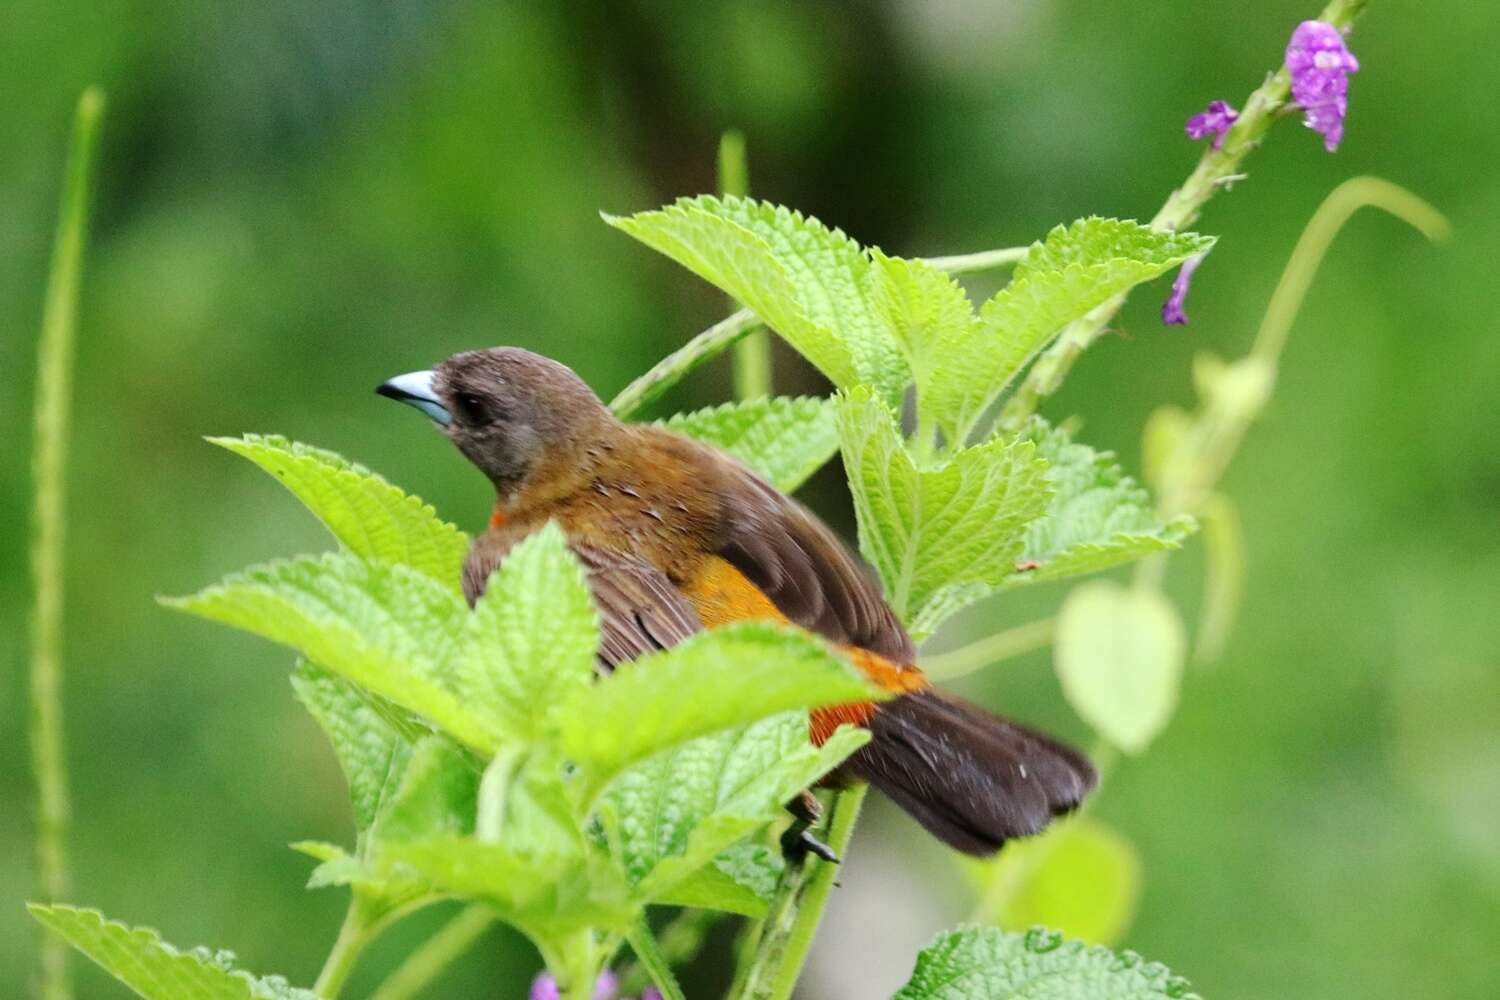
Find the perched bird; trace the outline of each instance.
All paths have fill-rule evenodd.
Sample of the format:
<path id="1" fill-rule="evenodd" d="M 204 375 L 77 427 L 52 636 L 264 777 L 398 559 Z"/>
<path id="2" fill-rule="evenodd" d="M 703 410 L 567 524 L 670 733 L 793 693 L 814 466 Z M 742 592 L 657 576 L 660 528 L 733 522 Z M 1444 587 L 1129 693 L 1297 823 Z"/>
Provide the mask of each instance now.
<path id="1" fill-rule="evenodd" d="M 455 354 L 436 368 L 392 378 L 376 391 L 421 409 L 496 488 L 496 500 L 488 529 L 474 541 L 463 569 L 463 588 L 471 605 L 514 544 L 554 519 L 585 567 L 603 630 L 597 658 L 604 669 L 668 647 L 705 628 L 752 618 L 787 623 L 821 636 L 877 685 L 898 695 L 890 701 L 839 705 L 812 712 L 810 737 L 819 744 L 844 722 L 869 728 L 873 738 L 844 764 L 835 780 L 863 779 L 876 786 L 943 842 L 972 855 L 992 854 L 1008 839 L 1035 834 L 1054 817 L 1074 809 L 1097 780 L 1085 756 L 1043 735 L 935 690 L 917 666 L 915 645 L 862 564 L 818 517 L 732 458 L 709 446 L 657 427 L 622 423 L 572 370 L 554 361 L 516 347 Z"/>

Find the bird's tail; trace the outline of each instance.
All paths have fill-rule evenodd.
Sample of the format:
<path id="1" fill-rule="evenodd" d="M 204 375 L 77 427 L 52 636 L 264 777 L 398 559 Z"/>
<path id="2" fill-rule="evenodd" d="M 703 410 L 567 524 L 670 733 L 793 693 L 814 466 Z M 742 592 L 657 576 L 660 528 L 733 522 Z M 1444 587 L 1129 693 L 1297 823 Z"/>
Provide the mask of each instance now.
<path id="1" fill-rule="evenodd" d="M 876 786 L 942 841 L 967 854 L 986 855 L 997 851 L 1006 840 L 1038 833 L 1052 818 L 1074 810 L 1097 782 L 1097 772 L 1082 754 L 1032 730 L 993 715 L 965 701 L 929 689 L 907 694 L 881 704 L 867 724 L 874 737 L 847 762 L 848 771 Z"/>

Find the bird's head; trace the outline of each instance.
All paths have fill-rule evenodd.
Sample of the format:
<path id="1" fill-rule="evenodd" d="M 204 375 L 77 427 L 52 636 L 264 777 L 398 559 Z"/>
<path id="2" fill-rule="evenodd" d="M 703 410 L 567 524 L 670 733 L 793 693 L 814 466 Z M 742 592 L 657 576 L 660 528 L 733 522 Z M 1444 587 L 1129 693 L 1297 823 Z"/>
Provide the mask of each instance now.
<path id="1" fill-rule="evenodd" d="M 392 378 L 378 387 L 377 393 L 406 403 L 424 412 L 474 465 L 487 475 L 503 498 L 555 470 L 576 466 L 581 453 L 615 421 L 594 392 L 574 372 L 562 364 L 520 348 L 500 347 L 456 354 L 432 370 L 414 372 Z"/>

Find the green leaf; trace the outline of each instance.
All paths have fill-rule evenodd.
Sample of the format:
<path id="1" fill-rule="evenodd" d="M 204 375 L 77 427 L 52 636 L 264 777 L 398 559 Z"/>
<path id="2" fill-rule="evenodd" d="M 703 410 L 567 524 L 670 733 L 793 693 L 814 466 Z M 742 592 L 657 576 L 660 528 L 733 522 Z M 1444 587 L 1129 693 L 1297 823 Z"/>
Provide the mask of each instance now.
<path id="1" fill-rule="evenodd" d="M 974 918 L 1010 930 L 1023 930 L 1037 924 L 1057 928 L 1069 936 L 1108 945 L 1122 938 L 1137 910 L 1142 885 L 1141 862 L 1133 845 L 1113 828 L 1085 816 L 1052 825 L 1044 834 L 1012 843 L 993 860 L 967 862 L 980 896 Z"/>
<path id="2" fill-rule="evenodd" d="M 680 881 L 657 891 L 654 903 L 724 911 L 755 918 L 763 917 L 786 864 L 780 850 L 750 838 L 738 842 Z"/>
<path id="3" fill-rule="evenodd" d="M 858 517 L 861 551 L 879 572 L 892 605 L 916 636 L 928 634 L 947 616 L 1001 582 L 1013 569 L 1022 549 L 1025 528 L 1044 512 L 1051 495 L 1044 462 L 1037 457 L 1033 441 L 1001 437 L 957 452 L 939 464 L 919 470 L 903 443 L 892 412 L 866 391 L 857 389 L 841 397 L 838 418 L 843 454 Z"/>
<path id="4" fill-rule="evenodd" d="M 825 644 L 803 632 L 759 622 L 737 624 L 701 633 L 670 649 L 623 666 L 591 687 L 576 691 L 555 716 L 563 752 L 585 772 L 589 790 L 596 791 L 627 766 L 688 740 L 793 709 L 884 698 L 889 696 L 867 684 L 848 663 L 833 654 Z"/>
<path id="5" fill-rule="evenodd" d="M 197 948 L 184 952 L 162 941 L 154 929 L 128 926 L 106 919 L 100 911 L 61 905 L 28 904 L 28 910 L 37 921 L 61 935 L 116 979 L 148 1000 L 318 1000 L 310 990 L 293 988 L 281 977 L 259 978 L 235 968 L 235 956 L 230 952 Z"/>
<path id="6" fill-rule="evenodd" d="M 1072 268 L 1104 265 L 1117 271 L 1154 272 L 1153 277 L 1171 269 L 1190 257 L 1205 253 L 1213 247 L 1217 238 L 1189 232 L 1172 232 L 1154 229 L 1131 220 L 1089 216 L 1051 230 L 1043 241 L 1034 244 L 1013 271 L 1013 279 L 1028 278 L 1038 274 L 1055 274 Z M 1116 282 L 1125 279 L 1116 277 L 1109 280 Z"/>
<path id="7" fill-rule="evenodd" d="M 387 857 L 439 891 L 487 901 L 512 914 L 533 906 L 550 892 L 569 867 L 578 863 L 577 857 L 562 853 L 543 853 L 519 851 L 500 844 L 485 843 L 470 837 L 448 836 L 395 845 L 387 853 Z"/>
<path id="8" fill-rule="evenodd" d="M 234 574 L 219 584 L 188 597 L 163 600 L 164 605 L 237 627 L 296 649 L 308 659 L 444 729 L 461 742 L 485 752 L 494 751 L 495 737 L 455 693 L 454 680 L 457 639 L 464 631 L 468 612 L 459 593 L 406 566 L 370 563 L 349 554 L 333 553 L 271 563 Z"/>
<path id="9" fill-rule="evenodd" d="M 461 569 L 468 547 L 468 537 L 453 525 L 438 518 L 433 508 L 367 469 L 332 452 L 275 436 L 249 435 L 239 438 L 215 437 L 208 440 L 248 459 L 274 476 L 306 505 L 350 552 L 370 560 L 407 565 L 456 590 L 461 586 Z"/>
<path id="10" fill-rule="evenodd" d="M 775 397 L 731 403 L 673 416 L 664 423 L 665 428 L 692 437 L 728 452 L 784 492 L 792 493 L 837 451 L 838 443 L 832 399 L 813 397 Z"/>
<path id="11" fill-rule="evenodd" d="M 1055 646 L 1055 663 L 1064 693 L 1076 711 L 1107 740 L 1128 753 L 1141 753 L 1167 723 L 1176 707 L 1186 651 L 1185 630 L 1173 604 L 1160 591 L 1125 587 L 1110 581 L 1093 581 L 1076 587 L 1065 600 L 1059 613 Z"/>
<path id="12" fill-rule="evenodd" d="M 331 886 L 358 886 L 362 890 L 389 897 L 396 894 L 394 885 L 371 866 L 335 844 L 325 844 L 318 841 L 300 841 L 292 846 L 296 851 L 322 862 L 308 877 L 308 889 L 325 889 Z M 415 895 L 422 895 L 422 886 L 413 886 Z"/>
<path id="13" fill-rule="evenodd" d="M 504 748 L 486 768 L 480 787 L 476 835 L 482 841 L 501 843 L 525 851 L 555 850 L 560 844 L 580 845 L 581 837 L 572 802 L 568 797 L 563 778 L 566 766 L 547 749 Z"/>
<path id="14" fill-rule="evenodd" d="M 626 887 L 608 866 L 590 863 L 587 857 L 567 850 L 528 851 L 466 837 L 442 837 L 401 845 L 391 849 L 390 856 L 400 869 L 438 891 L 485 902 L 497 910 L 502 919 L 525 932 L 541 945 L 554 944 L 563 936 L 586 929 L 623 931 L 640 909 L 629 900 Z"/>
<path id="15" fill-rule="evenodd" d="M 575 690 L 586 687 L 594 676 L 595 651 L 599 643 L 598 618 L 582 568 L 569 549 L 562 530 L 553 522 L 517 544 L 506 556 L 467 620 L 458 684 L 468 711 L 485 721 L 487 729 L 515 743 L 530 743 L 541 737 L 548 714 Z"/>
<path id="16" fill-rule="evenodd" d="M 397 787 L 386 795 L 369 830 L 359 838 L 358 848 L 353 855 L 334 845 L 307 841 L 292 844 L 294 849 L 322 861 L 309 876 L 308 888 L 349 885 L 362 894 L 375 912 L 390 913 L 418 904 L 434 902 L 439 898 L 434 890 L 401 862 L 401 853 L 409 843 L 469 834 L 474 831 L 479 775 L 463 754 L 443 737 L 429 736 L 419 741 L 411 750 L 410 761 Z"/>
<path id="17" fill-rule="evenodd" d="M 962 422 L 991 390 L 969 376 L 965 370 L 977 362 L 975 356 L 991 349 L 965 291 L 954 279 L 924 261 L 890 257 L 873 250 L 873 300 L 907 360 L 916 385 L 919 427 L 940 429 L 950 449 L 963 446 L 966 429 Z"/>
<path id="18" fill-rule="evenodd" d="M 390 845 L 452 834 L 469 834 L 474 828 L 480 775 L 459 749 L 442 736 L 427 736 L 414 746 L 399 785 L 384 805 L 369 833 L 375 842 L 374 853 L 379 854 Z"/>
<path id="19" fill-rule="evenodd" d="M 613 852 L 620 861 L 626 880 L 648 899 L 660 901 L 681 882 L 710 865 L 731 845 L 784 814 L 785 803 L 835 768 L 869 738 L 868 732 L 852 728 L 840 730 L 820 748 L 810 744 L 807 712 L 797 711 L 775 715 L 743 728 L 702 737 L 650 758 L 623 772 L 611 786 L 607 800 Z"/>
<path id="20" fill-rule="evenodd" d="M 1163 522 L 1157 518 L 1149 494 L 1124 472 L 1112 452 L 1099 452 L 1073 441 L 1067 432 L 1035 417 L 1021 435 L 1037 444 L 1038 453 L 1048 464 L 1047 478 L 1054 491 L 1046 513 L 1027 528 L 1018 571 L 1007 576 L 1002 587 L 1057 579 L 1104 570 L 1156 552 L 1179 548 L 1182 539 L 1196 528 L 1191 517 L 1182 516 Z"/>
<path id="21" fill-rule="evenodd" d="M 606 221 L 683 265 L 742 302 L 840 387 L 870 384 L 888 401 L 898 402 L 909 378 L 902 356 L 869 301 L 869 260 L 859 245 L 840 232 L 789 209 L 747 199 L 703 196 L 679 200 L 669 207 L 624 218 L 604 215 Z"/>
<path id="22" fill-rule="evenodd" d="M 362 833 L 370 827 L 385 801 L 397 787 L 410 755 L 411 745 L 370 703 L 354 684 L 343 678 L 303 662 L 291 678 L 298 698 L 314 717 L 329 739 L 348 784 L 357 832 Z"/>
<path id="23" fill-rule="evenodd" d="M 966 342 L 962 351 L 948 359 L 947 373 L 954 382 L 945 391 L 961 404 L 951 418 L 957 430 L 950 440 L 963 441 L 985 409 L 1041 348 L 1064 326 L 1139 283 L 1158 276 L 1212 247 L 1214 239 L 1193 234 L 1159 232 L 1129 221 L 1090 217 L 1051 231 L 1043 242 L 1035 243 L 1013 272 L 1012 281 L 980 308 L 979 335 Z"/>
<path id="24" fill-rule="evenodd" d="M 1022 934 L 990 928 L 967 927 L 944 933 L 919 954 L 912 978 L 893 1000 L 1055 1000 L 1200 1000 L 1186 981 L 1159 963 L 1147 962 L 1130 950 L 1117 953 L 1105 948 L 1067 940 L 1058 932 L 1037 928 Z"/>

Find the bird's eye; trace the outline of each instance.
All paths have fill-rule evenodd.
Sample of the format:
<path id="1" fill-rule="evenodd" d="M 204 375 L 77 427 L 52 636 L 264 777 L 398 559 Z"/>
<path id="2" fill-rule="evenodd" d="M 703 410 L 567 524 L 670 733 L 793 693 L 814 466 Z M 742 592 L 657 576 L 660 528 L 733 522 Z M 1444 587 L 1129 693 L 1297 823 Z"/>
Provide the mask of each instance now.
<path id="1" fill-rule="evenodd" d="M 458 393 L 454 401 L 460 417 L 463 422 L 472 426 L 482 425 L 491 421 L 491 414 L 486 402 L 482 397 L 471 393 Z"/>

